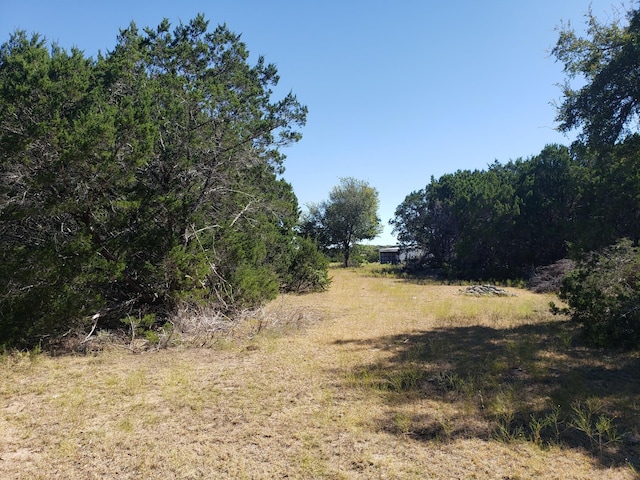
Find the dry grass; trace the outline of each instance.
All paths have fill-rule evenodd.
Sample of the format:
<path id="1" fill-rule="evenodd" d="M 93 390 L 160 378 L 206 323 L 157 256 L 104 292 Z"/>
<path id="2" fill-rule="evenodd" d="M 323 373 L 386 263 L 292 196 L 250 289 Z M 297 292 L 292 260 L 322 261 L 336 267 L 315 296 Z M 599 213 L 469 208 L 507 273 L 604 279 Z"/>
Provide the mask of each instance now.
<path id="1" fill-rule="evenodd" d="M 413 283 L 389 278 L 374 278 L 349 270 L 334 270 L 331 290 L 308 296 L 284 296 L 267 306 L 261 316 L 280 328 L 264 328 L 260 318 L 247 335 L 228 342 L 208 343 L 209 348 L 180 347 L 138 354 L 116 348 L 90 356 L 49 357 L 14 354 L 0 361 L 0 479 L 172 478 L 351 478 L 606 479 L 632 479 L 638 466 L 639 356 L 610 353 L 606 356 L 571 345 L 571 330 L 547 313 L 548 297 L 513 289 L 516 297 L 478 298 L 459 295 L 459 287 Z M 564 429 L 556 442 L 549 428 L 534 439 L 528 414 L 543 418 L 557 403 L 568 416 L 574 401 L 599 397 L 599 413 L 613 419 L 623 439 L 608 445 L 594 445 L 565 419 L 557 424 Z"/>

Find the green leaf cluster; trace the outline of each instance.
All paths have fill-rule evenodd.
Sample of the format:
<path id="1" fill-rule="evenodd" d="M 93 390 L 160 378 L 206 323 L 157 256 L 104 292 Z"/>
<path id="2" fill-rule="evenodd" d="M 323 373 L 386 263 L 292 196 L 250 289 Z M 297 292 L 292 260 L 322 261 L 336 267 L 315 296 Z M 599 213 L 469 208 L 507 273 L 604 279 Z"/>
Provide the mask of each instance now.
<path id="1" fill-rule="evenodd" d="M 551 54 L 563 64 L 567 79 L 562 86 L 563 100 L 559 105 L 557 118 L 560 130 L 566 132 L 580 127 L 579 141 L 593 147 L 600 149 L 624 140 L 634 129 L 640 116 L 640 74 L 638 70 L 638 59 L 640 55 L 640 9 L 630 9 L 624 18 L 616 16 L 610 24 L 601 23 L 590 9 L 585 16 L 587 28 L 584 36 L 579 36 L 569 23 L 560 28 L 558 40 Z M 571 85 L 577 78 L 579 86 Z"/>

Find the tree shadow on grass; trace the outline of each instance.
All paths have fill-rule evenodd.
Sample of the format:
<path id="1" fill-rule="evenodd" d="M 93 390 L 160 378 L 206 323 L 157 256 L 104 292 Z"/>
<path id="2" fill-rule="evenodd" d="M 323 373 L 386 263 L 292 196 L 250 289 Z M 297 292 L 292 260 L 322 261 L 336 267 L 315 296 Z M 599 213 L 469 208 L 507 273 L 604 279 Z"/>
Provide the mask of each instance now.
<path id="1" fill-rule="evenodd" d="M 497 329 L 481 326 L 442 328 L 422 332 L 382 337 L 370 340 L 342 340 L 335 343 L 349 349 L 375 349 L 385 353 L 378 362 L 359 365 L 347 372 L 338 372 L 348 386 L 380 391 L 390 406 L 388 418 L 379 419 L 380 428 L 426 441 L 447 441 L 463 438 L 499 439 L 505 441 L 529 441 L 542 446 L 557 445 L 588 450 L 606 466 L 630 463 L 636 469 L 640 468 L 640 353 L 596 350 L 574 344 L 575 330 L 570 322 L 549 322 L 508 329 Z M 403 407 L 426 402 L 433 406 L 420 414 L 403 415 Z"/>

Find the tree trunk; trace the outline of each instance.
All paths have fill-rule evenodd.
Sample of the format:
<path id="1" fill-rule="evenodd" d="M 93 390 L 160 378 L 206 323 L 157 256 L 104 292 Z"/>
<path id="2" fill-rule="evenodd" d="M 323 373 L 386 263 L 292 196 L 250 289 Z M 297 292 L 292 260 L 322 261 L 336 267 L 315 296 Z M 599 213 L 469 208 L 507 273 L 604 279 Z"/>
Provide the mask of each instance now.
<path id="1" fill-rule="evenodd" d="M 349 263 L 350 251 L 349 245 L 347 244 L 345 244 L 343 248 L 344 254 L 344 267 L 347 268 Z"/>

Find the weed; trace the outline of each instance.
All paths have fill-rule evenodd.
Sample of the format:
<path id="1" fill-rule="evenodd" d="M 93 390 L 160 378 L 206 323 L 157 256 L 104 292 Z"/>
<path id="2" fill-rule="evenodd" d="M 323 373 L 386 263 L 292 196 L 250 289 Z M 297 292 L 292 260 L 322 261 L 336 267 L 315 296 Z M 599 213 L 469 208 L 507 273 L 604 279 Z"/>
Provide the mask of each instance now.
<path id="1" fill-rule="evenodd" d="M 466 381 L 458 373 L 454 372 L 437 372 L 435 377 L 435 381 L 439 388 L 446 392 L 461 392 L 465 389 Z"/>
<path id="2" fill-rule="evenodd" d="M 489 412 L 498 417 L 512 417 L 517 409 L 518 393 L 517 388 L 514 384 L 506 383 L 499 387 L 498 391 L 494 394 L 489 405 Z"/>
<path id="3" fill-rule="evenodd" d="M 620 443 L 621 437 L 618 433 L 614 423 L 614 419 L 605 415 L 599 415 L 595 423 L 595 429 L 597 444 L 601 454 L 605 447 L 616 446 Z"/>
<path id="4" fill-rule="evenodd" d="M 532 414 L 529 421 L 528 428 L 531 434 L 530 439 L 533 443 L 539 446 L 543 446 L 543 431 L 548 425 L 548 417 L 540 418 Z"/>
<path id="5" fill-rule="evenodd" d="M 554 405 L 550 412 L 545 416 L 547 425 L 550 429 L 553 435 L 553 439 L 555 444 L 559 444 L 560 441 L 561 429 L 563 427 L 563 423 L 560 414 L 561 410 L 559 405 Z"/>
<path id="6" fill-rule="evenodd" d="M 602 413 L 603 405 L 601 400 L 592 396 L 583 403 L 578 401 L 572 404 L 572 411 L 571 426 L 575 429 L 585 434 L 592 446 L 597 447 L 601 454 L 606 447 L 619 445 L 621 437 L 618 433 L 613 419 Z"/>
<path id="7" fill-rule="evenodd" d="M 520 441 L 526 438 L 523 426 L 515 423 L 515 414 L 510 411 L 504 411 L 497 416 L 496 421 L 496 426 L 494 432 L 495 439 L 507 443 L 513 443 L 517 441 Z"/>
<path id="8" fill-rule="evenodd" d="M 40 345 L 37 345 L 30 350 L 29 351 L 29 359 L 33 362 L 37 361 L 42 353 L 42 349 Z"/>
<path id="9" fill-rule="evenodd" d="M 542 416 L 530 415 L 529 421 L 526 426 L 530 434 L 528 438 L 531 442 L 540 447 L 547 445 L 559 445 L 561 433 L 564 429 L 564 423 L 560 415 L 560 406 L 554 406 L 551 411 Z"/>
<path id="10" fill-rule="evenodd" d="M 571 426 L 577 430 L 583 432 L 589 440 L 593 440 L 595 438 L 594 431 L 593 417 L 601 408 L 601 401 L 598 399 L 593 397 L 586 400 L 584 404 L 578 401 L 574 402 L 571 406 L 573 414 L 571 421 Z"/>
<path id="11" fill-rule="evenodd" d="M 141 336 L 146 337 L 147 341 L 156 344 L 160 337 L 151 329 L 156 321 L 156 314 L 145 314 L 147 315 L 137 317 L 133 316 L 128 316 L 121 320 L 121 322 L 129 326 L 130 332 L 130 345 L 133 350 L 137 336 Z"/>
<path id="12" fill-rule="evenodd" d="M 404 435 L 406 435 L 410 432 L 411 420 L 411 416 L 401 412 L 397 412 L 394 417 L 394 424 L 399 431 Z"/>
<path id="13" fill-rule="evenodd" d="M 436 420 L 439 430 L 438 439 L 443 442 L 447 443 L 451 441 L 452 435 L 454 428 L 453 422 L 447 418 L 439 418 Z"/>
<path id="14" fill-rule="evenodd" d="M 424 377 L 424 372 L 415 366 L 410 365 L 399 371 L 388 373 L 386 377 L 388 381 L 390 390 L 397 392 L 413 390 L 417 388 Z"/>

